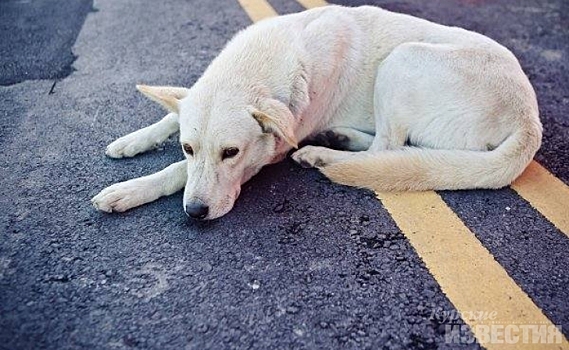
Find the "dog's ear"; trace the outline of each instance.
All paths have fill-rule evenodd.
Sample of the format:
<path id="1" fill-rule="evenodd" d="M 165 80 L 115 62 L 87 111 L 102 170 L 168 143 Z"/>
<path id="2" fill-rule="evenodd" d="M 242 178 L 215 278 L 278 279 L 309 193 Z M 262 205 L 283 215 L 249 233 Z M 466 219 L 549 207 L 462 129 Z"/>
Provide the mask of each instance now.
<path id="1" fill-rule="evenodd" d="M 273 133 L 282 139 L 294 148 L 298 148 L 298 142 L 295 137 L 293 128 L 294 124 L 294 117 L 288 108 L 279 101 L 270 99 L 257 104 L 259 108 L 251 108 L 250 112 L 254 119 L 258 122 L 262 129 L 263 133 Z"/>
<path id="2" fill-rule="evenodd" d="M 180 87 L 158 86 L 136 85 L 136 87 L 139 91 L 150 99 L 158 103 L 164 107 L 171 112 L 179 113 L 179 101 L 187 96 L 189 89 L 184 88 Z"/>

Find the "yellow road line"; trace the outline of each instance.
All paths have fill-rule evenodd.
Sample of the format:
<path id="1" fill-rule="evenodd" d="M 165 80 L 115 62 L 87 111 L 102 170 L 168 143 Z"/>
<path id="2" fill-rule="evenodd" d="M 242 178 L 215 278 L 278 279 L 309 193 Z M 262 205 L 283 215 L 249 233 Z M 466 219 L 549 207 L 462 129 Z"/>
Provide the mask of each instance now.
<path id="1" fill-rule="evenodd" d="M 505 344 L 491 341 L 485 342 L 487 327 L 493 325 L 542 325 L 546 327 L 553 327 L 552 323 L 511 278 L 490 253 L 447 205 L 436 192 L 422 192 L 420 193 L 379 193 L 378 197 L 421 258 L 448 298 L 462 315 L 464 320 L 471 328 L 477 339 L 488 349 L 569 349 L 569 344 L 562 334 L 556 334 L 560 343 L 554 344 L 524 344 L 521 340 L 514 344 Z M 494 313 L 495 317 L 483 319 L 472 312 L 484 312 L 488 315 Z"/>
<path id="2" fill-rule="evenodd" d="M 326 1 L 322 0 L 297 0 L 297 2 L 301 4 L 304 7 L 308 9 L 312 8 L 319 7 L 327 6 L 328 4 Z"/>
<path id="3" fill-rule="evenodd" d="M 278 14 L 266 0 L 238 0 L 241 6 L 246 12 L 253 22 L 256 22 L 266 18 L 278 16 Z"/>
<path id="4" fill-rule="evenodd" d="M 569 237 L 569 187 L 564 183 L 549 172 L 534 160 L 524 172 L 511 186 L 519 195 L 525 199 L 538 211 L 542 214 L 561 231 Z"/>
<path id="5" fill-rule="evenodd" d="M 464 320 L 471 328 L 478 340 L 489 350 L 500 349 L 569 349 L 569 344 L 565 338 L 542 312 L 511 278 L 489 252 L 448 206 L 436 192 L 377 194 L 383 204 L 424 262 L 447 296 L 461 314 Z M 504 335 L 497 339 L 486 339 L 487 333 L 483 333 L 492 325 L 511 326 L 543 325 L 554 331 L 554 337 L 545 340 L 558 340 L 560 343 L 540 344 L 532 344 L 533 337 L 529 337 L 530 343 L 524 343 L 522 338 L 513 344 L 503 344 Z M 238 0 L 254 22 L 277 14 L 265 1 L 252 1 Z M 307 8 L 325 5 L 325 1 L 296 0 Z M 475 317 L 481 312 L 495 317 Z"/>

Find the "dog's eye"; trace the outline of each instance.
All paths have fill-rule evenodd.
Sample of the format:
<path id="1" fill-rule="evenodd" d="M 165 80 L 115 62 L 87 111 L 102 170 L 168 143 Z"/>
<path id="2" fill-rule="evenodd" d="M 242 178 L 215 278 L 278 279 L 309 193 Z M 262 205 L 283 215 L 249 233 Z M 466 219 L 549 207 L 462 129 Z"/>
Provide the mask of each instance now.
<path id="1" fill-rule="evenodd" d="M 223 150 L 222 159 L 226 159 L 235 157 L 239 152 L 239 149 L 234 147 L 230 147 L 232 148 L 227 148 Z"/>
<path id="2" fill-rule="evenodd" d="M 185 153 L 189 155 L 193 155 L 193 151 L 192 147 L 188 144 L 183 144 L 183 146 L 182 146 Z"/>

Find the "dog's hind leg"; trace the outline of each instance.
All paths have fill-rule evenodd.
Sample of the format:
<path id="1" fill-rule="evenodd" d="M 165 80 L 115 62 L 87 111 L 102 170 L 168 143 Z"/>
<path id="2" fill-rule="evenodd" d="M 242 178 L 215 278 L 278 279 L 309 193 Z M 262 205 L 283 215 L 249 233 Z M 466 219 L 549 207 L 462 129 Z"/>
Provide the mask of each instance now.
<path id="1" fill-rule="evenodd" d="M 131 157 L 138 154 L 155 148 L 165 141 L 168 137 L 179 130 L 178 114 L 170 113 L 156 123 L 131 133 L 116 140 L 107 146 L 106 151 L 106 155 L 112 158 L 116 158 Z"/>
<path id="2" fill-rule="evenodd" d="M 317 145 L 326 147 L 337 150 L 355 151 L 353 152 L 368 150 L 374 139 L 374 135 L 369 134 L 353 128 L 345 127 L 333 127 L 316 135 L 311 141 Z"/>
<path id="3" fill-rule="evenodd" d="M 101 211 L 108 212 L 123 212 L 127 210 L 155 200 L 163 196 L 170 195 L 184 188 L 187 178 L 186 160 L 173 164 L 158 172 L 150 175 L 114 184 L 104 189 L 91 200 L 95 208 Z"/>
<path id="4" fill-rule="evenodd" d="M 313 139 L 309 141 L 309 145 L 303 147 L 292 154 L 292 158 L 303 167 L 307 168 L 314 167 L 321 168 L 334 163 L 343 161 L 347 159 L 367 153 L 367 151 L 372 145 L 376 136 L 348 127 L 333 127 L 316 135 Z"/>
<path id="5" fill-rule="evenodd" d="M 369 153 L 367 151 L 359 152 L 344 151 L 318 146 L 308 145 L 301 148 L 292 154 L 292 159 L 304 168 L 310 168 L 312 167 L 321 168 L 335 163 L 344 161 L 353 157 L 364 155 Z"/>

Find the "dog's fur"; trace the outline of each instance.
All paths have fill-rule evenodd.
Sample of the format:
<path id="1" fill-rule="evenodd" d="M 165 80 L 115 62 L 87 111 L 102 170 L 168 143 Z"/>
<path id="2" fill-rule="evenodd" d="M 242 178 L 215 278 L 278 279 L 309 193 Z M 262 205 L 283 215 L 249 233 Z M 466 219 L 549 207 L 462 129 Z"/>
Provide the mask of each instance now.
<path id="1" fill-rule="evenodd" d="M 137 86 L 142 93 L 172 112 L 157 123 L 116 140 L 107 147 L 107 155 L 114 158 L 129 157 L 153 148 L 180 129 L 180 141 L 186 152 L 186 159 L 152 175 L 112 185 L 93 198 L 94 205 L 101 211 L 124 211 L 185 188 L 184 208 L 209 207 L 202 219 L 212 219 L 224 215 L 232 208 L 242 185 L 264 166 L 281 160 L 302 140 L 314 140 L 341 150 L 306 145 L 291 156 L 303 166 L 315 166 L 335 182 L 382 191 L 499 188 L 510 184 L 530 162 L 541 144 L 542 130 L 534 91 L 513 53 L 494 41 L 477 33 L 367 6 L 355 8 L 331 6 L 261 21 L 238 33 L 191 88 Z M 223 157 L 228 148 L 238 148 L 237 155 Z"/>

